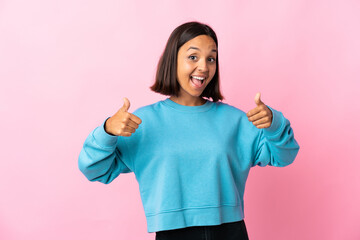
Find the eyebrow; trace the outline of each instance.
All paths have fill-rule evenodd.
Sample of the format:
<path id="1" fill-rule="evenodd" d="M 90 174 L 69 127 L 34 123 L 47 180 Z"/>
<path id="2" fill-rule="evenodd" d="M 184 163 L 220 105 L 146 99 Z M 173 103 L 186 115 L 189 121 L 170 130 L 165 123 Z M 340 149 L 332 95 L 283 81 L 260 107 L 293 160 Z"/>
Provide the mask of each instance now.
<path id="1" fill-rule="evenodd" d="M 187 51 L 190 51 L 188 50 L 192 49 L 196 50 L 201 51 L 200 49 L 196 47 L 190 46 Z M 217 52 L 217 50 L 216 49 L 212 49 L 212 52 Z"/>

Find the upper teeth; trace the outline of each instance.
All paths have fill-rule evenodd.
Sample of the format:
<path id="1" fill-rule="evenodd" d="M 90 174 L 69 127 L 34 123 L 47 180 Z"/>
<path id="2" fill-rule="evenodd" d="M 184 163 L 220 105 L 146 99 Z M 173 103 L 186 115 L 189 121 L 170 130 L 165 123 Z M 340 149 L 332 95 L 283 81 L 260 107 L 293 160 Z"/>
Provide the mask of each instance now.
<path id="1" fill-rule="evenodd" d="M 202 77 L 192 76 L 194 78 L 200 80 L 204 80 L 206 78 Z"/>

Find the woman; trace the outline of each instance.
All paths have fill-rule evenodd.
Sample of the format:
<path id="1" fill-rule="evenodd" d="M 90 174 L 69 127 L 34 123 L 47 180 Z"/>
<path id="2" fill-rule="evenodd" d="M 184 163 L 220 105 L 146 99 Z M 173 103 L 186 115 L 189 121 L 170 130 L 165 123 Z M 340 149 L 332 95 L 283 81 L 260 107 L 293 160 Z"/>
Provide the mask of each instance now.
<path id="1" fill-rule="evenodd" d="M 247 113 L 227 104 L 220 102 L 223 98 L 220 92 L 219 80 L 218 45 L 216 34 L 209 26 L 196 22 L 190 22 L 177 27 L 170 36 L 158 66 L 155 84 L 150 88 L 154 91 L 171 97 L 138 109 L 133 114 L 129 113 L 130 101 L 125 98 L 123 107 L 88 136 L 79 157 L 79 168 L 89 180 L 109 183 L 121 173 L 134 172 L 138 183 L 147 221 L 148 232 L 156 232 L 156 239 L 249 239 L 244 221 L 244 204 L 243 200 L 245 184 L 250 168 L 257 165 L 264 166 L 269 165 L 283 167 L 293 162 L 299 149 L 289 122 L 281 113 L 265 105 L 257 94 L 255 100 L 257 107 Z"/>

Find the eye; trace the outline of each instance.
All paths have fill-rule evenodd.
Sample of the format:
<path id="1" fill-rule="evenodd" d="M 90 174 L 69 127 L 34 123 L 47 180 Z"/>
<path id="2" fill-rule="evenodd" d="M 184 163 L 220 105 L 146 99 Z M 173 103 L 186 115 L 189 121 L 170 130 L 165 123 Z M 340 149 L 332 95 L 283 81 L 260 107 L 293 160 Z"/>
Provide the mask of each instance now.
<path id="1" fill-rule="evenodd" d="M 187 57 L 191 60 L 196 60 L 197 58 L 197 57 L 192 55 L 192 56 Z"/>
<path id="2" fill-rule="evenodd" d="M 215 58 L 211 57 L 207 59 L 211 62 L 215 62 L 217 60 Z"/>

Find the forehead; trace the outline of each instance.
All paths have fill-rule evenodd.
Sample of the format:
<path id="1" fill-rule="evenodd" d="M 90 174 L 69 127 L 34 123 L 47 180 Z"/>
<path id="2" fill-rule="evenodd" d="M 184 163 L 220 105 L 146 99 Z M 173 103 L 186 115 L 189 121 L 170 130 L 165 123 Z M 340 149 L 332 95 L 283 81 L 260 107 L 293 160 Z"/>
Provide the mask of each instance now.
<path id="1" fill-rule="evenodd" d="M 200 35 L 186 42 L 179 50 L 183 50 L 187 51 L 189 47 L 195 47 L 197 48 L 206 50 L 210 50 L 210 51 L 214 49 L 216 50 L 216 44 L 215 42 L 210 36 L 206 35 Z"/>

